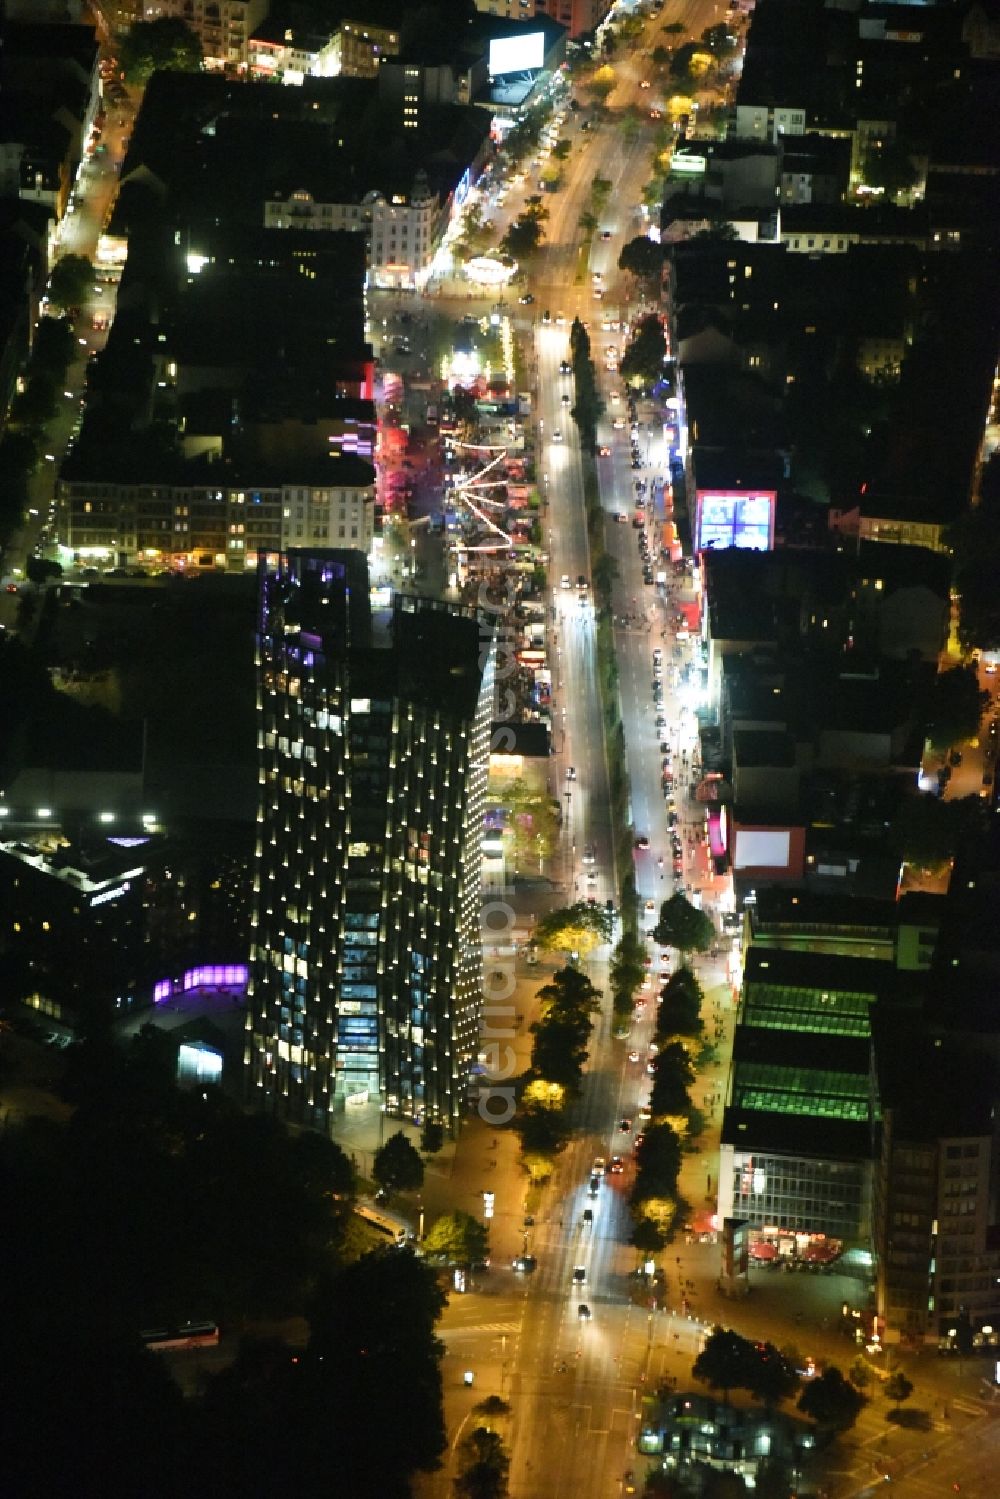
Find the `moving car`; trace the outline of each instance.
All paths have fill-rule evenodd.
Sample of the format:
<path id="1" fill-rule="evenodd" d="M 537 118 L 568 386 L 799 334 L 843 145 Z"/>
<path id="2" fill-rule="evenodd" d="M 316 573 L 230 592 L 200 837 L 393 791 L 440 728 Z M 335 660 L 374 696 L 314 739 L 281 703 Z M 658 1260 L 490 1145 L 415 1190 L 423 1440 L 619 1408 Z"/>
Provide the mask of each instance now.
<path id="1" fill-rule="evenodd" d="M 590 1320 L 592 1315 L 590 1308 L 587 1304 L 581 1303 L 578 1307 L 578 1317 L 582 1320 Z"/>
<path id="2" fill-rule="evenodd" d="M 581 1285 L 586 1283 L 587 1276 L 585 1267 L 581 1265 L 577 1265 L 574 1269 L 572 1275 L 573 1283 L 577 1285 Z"/>
<path id="3" fill-rule="evenodd" d="M 603 1157 L 597 1156 L 594 1160 L 592 1167 L 592 1174 L 597 1177 L 603 1175 L 606 1163 Z"/>
<path id="4" fill-rule="evenodd" d="M 537 1266 L 537 1259 L 530 1255 L 520 1255 L 515 1258 L 512 1263 L 512 1267 L 514 1271 L 528 1274 L 533 1273 Z"/>

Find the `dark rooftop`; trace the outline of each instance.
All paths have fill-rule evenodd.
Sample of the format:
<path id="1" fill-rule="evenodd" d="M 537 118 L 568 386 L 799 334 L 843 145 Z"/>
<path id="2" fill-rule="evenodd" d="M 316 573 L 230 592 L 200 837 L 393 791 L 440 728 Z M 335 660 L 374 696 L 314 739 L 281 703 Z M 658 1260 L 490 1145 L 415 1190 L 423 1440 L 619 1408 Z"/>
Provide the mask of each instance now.
<path id="1" fill-rule="evenodd" d="M 878 959 L 859 958 L 835 954 L 806 952 L 752 945 L 747 953 L 744 968 L 744 983 L 809 989 L 819 992 L 849 992 L 878 996 L 894 985 L 894 972 Z"/>

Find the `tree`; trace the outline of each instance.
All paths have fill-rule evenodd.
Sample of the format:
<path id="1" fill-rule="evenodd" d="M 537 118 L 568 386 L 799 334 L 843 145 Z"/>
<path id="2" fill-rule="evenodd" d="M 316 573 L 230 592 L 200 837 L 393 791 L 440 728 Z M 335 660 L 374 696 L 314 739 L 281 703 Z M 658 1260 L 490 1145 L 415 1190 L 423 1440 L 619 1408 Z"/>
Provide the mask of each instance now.
<path id="1" fill-rule="evenodd" d="M 865 1395 L 851 1382 L 847 1380 L 836 1366 L 831 1366 L 805 1384 L 796 1407 L 802 1414 L 815 1421 L 817 1425 L 835 1433 L 847 1431 L 853 1426 L 867 1402 Z"/>
<path id="2" fill-rule="evenodd" d="M 576 953 L 585 956 L 600 945 L 609 941 L 612 933 L 613 917 L 605 908 L 591 905 L 583 901 L 568 907 L 555 910 L 542 917 L 534 928 L 533 939 L 543 950 L 557 950 Z"/>
<path id="3" fill-rule="evenodd" d="M 553 145 L 552 154 L 558 161 L 565 161 L 570 155 L 572 148 L 571 142 L 565 138 L 561 138 Z"/>
<path id="4" fill-rule="evenodd" d="M 45 371 L 58 381 L 62 380 L 76 353 L 76 344 L 72 326 L 68 319 L 45 316 L 39 321 L 31 353 L 31 368 L 33 372 Z"/>
<path id="5" fill-rule="evenodd" d="M 634 1218 L 630 1243 L 642 1252 L 655 1253 L 666 1245 L 667 1235 L 662 1226 L 654 1219 L 639 1212 Z"/>
<path id="6" fill-rule="evenodd" d="M 500 242 L 499 249 L 501 254 L 519 262 L 529 258 L 537 251 L 543 236 L 541 219 L 533 214 L 521 213 L 508 228 Z"/>
<path id="7" fill-rule="evenodd" d="M 202 65 L 202 48 L 197 34 L 180 19 L 164 17 L 150 22 L 134 22 L 119 41 L 119 57 L 127 82 L 136 87 L 144 87 L 154 71 L 198 72 Z"/>
<path id="8" fill-rule="evenodd" d="M 376 1151 L 373 1164 L 373 1179 L 388 1192 L 416 1190 L 422 1186 L 424 1177 L 424 1166 L 419 1154 L 401 1130 L 394 1134 Z"/>
<path id="9" fill-rule="evenodd" d="M 694 1079 L 694 1068 L 689 1055 L 680 1041 L 670 1043 L 661 1049 L 653 1063 L 654 1071 L 650 1102 L 650 1107 L 654 1117 L 683 1115 L 690 1106 L 689 1088 Z"/>
<path id="10" fill-rule="evenodd" d="M 671 54 L 669 49 L 659 44 L 653 48 L 651 55 L 651 59 L 655 67 L 662 68 L 666 66 L 669 62 Z"/>
<path id="11" fill-rule="evenodd" d="M 486 1227 L 476 1218 L 464 1211 L 456 1210 L 438 1217 L 424 1238 L 423 1253 L 429 1258 L 439 1257 L 449 1263 L 467 1266 L 481 1263 L 487 1254 L 488 1234 Z"/>
<path id="12" fill-rule="evenodd" d="M 600 174 L 595 174 L 591 182 L 591 201 L 595 208 L 600 208 L 606 203 L 610 195 L 613 185 L 611 180 L 600 176 Z"/>
<path id="13" fill-rule="evenodd" d="M 486 1427 L 478 1427 L 472 1431 L 462 1444 L 463 1469 L 454 1482 L 454 1489 L 457 1499 L 503 1499 L 508 1491 L 508 1478 L 510 1463 L 504 1444 L 497 1433 Z"/>
<path id="14" fill-rule="evenodd" d="M 527 1166 L 529 1157 L 539 1157 L 539 1167 L 543 1161 L 549 1161 L 563 1149 L 569 1136 L 569 1125 L 563 1109 L 533 1102 L 522 1106 L 515 1117 L 515 1126 L 520 1136 L 522 1153 Z M 529 1167 L 533 1177 L 542 1176 L 541 1169 Z"/>
<path id="15" fill-rule="evenodd" d="M 960 603 L 960 637 L 964 646 L 991 649 L 1000 647 L 1000 591 L 995 586 L 1000 560 L 1000 454 L 996 451 L 982 467 L 979 488 L 979 503 L 969 508 L 954 530 L 955 581 Z"/>
<path id="16" fill-rule="evenodd" d="M 538 1077 L 561 1086 L 572 1093 L 578 1090 L 587 1056 L 587 1045 L 592 1027 L 589 1017 L 578 1017 L 554 1015 L 533 1024 L 532 1072 Z"/>
<path id="17" fill-rule="evenodd" d="M 745 1388 L 752 1355 L 752 1344 L 729 1328 L 715 1327 L 692 1366 L 693 1377 L 713 1389 L 722 1389 L 724 1400 L 728 1401 L 729 1392 L 736 1388 Z"/>
<path id="18" fill-rule="evenodd" d="M 698 1036 L 704 1028 L 701 1013 L 704 996 L 702 988 L 691 969 L 682 964 L 666 981 L 661 990 L 660 999 L 656 1020 L 657 1037 L 661 1038 L 671 1035 Z"/>
<path id="19" fill-rule="evenodd" d="M 977 835 L 981 829 L 984 812 L 982 800 L 975 795 L 947 802 L 930 793 L 903 796 L 891 827 L 890 842 L 904 861 L 923 868 L 931 868 L 946 863 L 968 839 Z"/>
<path id="20" fill-rule="evenodd" d="M 863 1356 L 859 1355 L 853 1362 L 848 1372 L 848 1378 L 855 1387 L 862 1392 L 871 1386 L 876 1377 L 872 1366 Z"/>
<path id="21" fill-rule="evenodd" d="M 48 292 L 51 301 L 64 309 L 77 308 L 86 301 L 93 291 L 95 276 L 93 267 L 86 257 L 74 254 L 65 254 L 57 261 L 50 276 Z"/>
<path id="22" fill-rule="evenodd" d="M 616 86 L 617 78 L 613 68 L 606 64 L 596 70 L 584 86 L 587 92 L 591 94 L 601 102 L 605 102 Z"/>
<path id="23" fill-rule="evenodd" d="M 753 1346 L 753 1355 L 750 1361 L 747 1387 L 753 1395 L 770 1407 L 793 1395 L 798 1388 L 799 1380 L 794 1367 L 782 1353 L 771 1343 L 765 1342 Z"/>
<path id="24" fill-rule="evenodd" d="M 704 30 L 701 36 L 701 44 L 709 50 L 718 60 L 724 60 L 732 55 L 737 50 L 738 44 L 737 39 L 732 33 L 727 25 L 723 23 L 718 23 Z"/>
<path id="25" fill-rule="evenodd" d="M 670 63 L 670 75 L 680 83 L 691 83 L 703 77 L 714 64 L 714 60 L 703 44 L 687 43 L 676 49 Z"/>
<path id="26" fill-rule="evenodd" d="M 57 409 L 56 386 L 52 376 L 43 371 L 29 376 L 25 389 L 15 397 L 11 411 L 11 420 L 20 427 L 30 429 L 41 429 L 55 416 Z"/>
<path id="27" fill-rule="evenodd" d="M 592 569 L 592 581 L 595 594 L 602 608 L 610 608 L 613 585 L 621 575 L 617 561 L 611 553 L 603 550 L 594 563 Z"/>
<path id="28" fill-rule="evenodd" d="M 38 444 L 35 438 L 28 433 L 8 431 L 0 439 L 0 474 L 9 479 L 15 476 L 23 480 L 32 475 L 36 470 L 40 455 Z"/>
<path id="29" fill-rule="evenodd" d="M 308 1315 L 311 1333 L 306 1361 L 329 1398 L 332 1426 L 319 1426 L 310 1439 L 326 1451 L 337 1450 L 338 1487 L 346 1494 L 401 1494 L 410 1491 L 405 1479 L 413 1472 L 434 1470 L 445 1447 L 440 1361 L 444 1349 L 433 1330 L 446 1302 L 433 1269 L 408 1249 L 385 1248 L 366 1254 L 320 1286 Z"/>
<path id="30" fill-rule="evenodd" d="M 678 891 L 662 904 L 658 921 L 653 933 L 654 940 L 662 946 L 672 946 L 682 952 L 705 951 L 712 946 L 715 936 L 714 926 L 710 917 L 692 904 L 682 892 Z"/>
<path id="31" fill-rule="evenodd" d="M 975 666 L 961 666 L 936 674 L 925 714 L 925 734 L 932 747 L 940 752 L 974 736 L 977 732 L 982 715 L 990 701 L 989 693 L 980 690 Z"/>
<path id="32" fill-rule="evenodd" d="M 651 1198 L 673 1196 L 676 1191 L 682 1160 L 680 1138 L 668 1123 L 649 1124 L 637 1153 L 637 1171 L 632 1193 L 633 1206 Z"/>
<path id="33" fill-rule="evenodd" d="M 663 326 L 658 314 L 648 314 L 642 318 L 636 326 L 632 338 L 623 353 L 620 365 L 620 370 L 623 378 L 636 380 L 643 383 L 652 383 L 662 378 L 667 354 L 667 348 Z"/>
<path id="34" fill-rule="evenodd" d="M 613 990 L 626 993 L 630 999 L 643 982 L 646 974 L 645 960 L 646 954 L 645 946 L 632 931 L 625 930 L 614 948 L 609 973 L 609 977 Z"/>
<path id="35" fill-rule="evenodd" d="M 536 859 L 544 859 L 550 856 L 557 842 L 559 826 L 558 805 L 543 786 L 539 789 L 530 785 L 523 778 L 516 778 L 506 789 L 503 800 L 508 816 L 508 826 L 513 836 L 515 866 Z"/>
<path id="36" fill-rule="evenodd" d="M 897 1369 L 890 1374 L 883 1387 L 886 1398 L 893 1402 L 897 1412 L 900 1405 L 908 1399 L 913 1392 L 914 1386 L 902 1370 Z"/>
<path id="37" fill-rule="evenodd" d="M 658 276 L 662 270 L 664 258 L 662 246 L 646 235 L 639 235 L 624 244 L 620 253 L 618 261 L 619 269 L 641 278 L 650 278 Z"/>
<path id="38" fill-rule="evenodd" d="M 542 1006 L 539 1020 L 533 1024 L 532 1073 L 536 1079 L 555 1085 L 562 1091 L 575 1092 L 579 1087 L 593 1023 L 591 1018 L 599 1006 L 599 994 L 588 978 L 577 969 L 564 967 L 537 993 Z"/>
<path id="39" fill-rule="evenodd" d="M 426 1155 L 434 1155 L 440 1151 L 444 1142 L 444 1127 L 440 1122 L 428 1119 L 423 1124 L 421 1132 L 420 1149 Z"/>
<path id="40" fill-rule="evenodd" d="M 588 977 L 578 969 L 570 966 L 556 971 L 550 980 L 538 990 L 537 997 L 542 1003 L 542 1017 L 547 1018 L 580 1015 L 592 1015 L 599 1007 L 599 992 Z"/>
<path id="41" fill-rule="evenodd" d="M 57 562 L 32 555 L 27 558 L 25 571 L 29 581 L 36 584 L 42 584 L 50 580 L 55 580 L 61 577 L 63 572 L 62 566 Z"/>

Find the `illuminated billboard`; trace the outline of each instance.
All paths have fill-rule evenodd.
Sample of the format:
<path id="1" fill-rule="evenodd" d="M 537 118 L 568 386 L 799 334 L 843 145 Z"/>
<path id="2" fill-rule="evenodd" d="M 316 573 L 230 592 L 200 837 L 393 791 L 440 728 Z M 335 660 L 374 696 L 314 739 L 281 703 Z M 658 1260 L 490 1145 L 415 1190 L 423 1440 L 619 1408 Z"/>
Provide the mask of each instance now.
<path id="1" fill-rule="evenodd" d="M 773 549 L 776 492 L 772 490 L 750 491 L 699 490 L 697 494 L 696 519 L 696 550 L 738 548 L 767 551 Z"/>
<path id="2" fill-rule="evenodd" d="M 491 77 L 497 77 L 505 74 L 539 70 L 544 64 L 545 40 L 542 31 L 520 36 L 490 41 L 488 65 Z"/>

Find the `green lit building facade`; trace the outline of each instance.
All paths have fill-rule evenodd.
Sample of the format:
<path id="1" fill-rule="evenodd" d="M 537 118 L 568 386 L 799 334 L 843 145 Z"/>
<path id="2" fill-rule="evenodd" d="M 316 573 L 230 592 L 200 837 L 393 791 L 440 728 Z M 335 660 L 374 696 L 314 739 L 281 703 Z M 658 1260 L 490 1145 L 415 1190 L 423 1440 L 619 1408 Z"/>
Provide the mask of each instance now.
<path id="1" fill-rule="evenodd" d="M 872 1161 L 871 1006 L 895 979 L 894 965 L 880 960 L 754 946 L 748 951 L 720 1148 L 718 1215 L 744 1218 L 754 1230 L 823 1235 L 867 1247 L 871 1231 Z"/>

